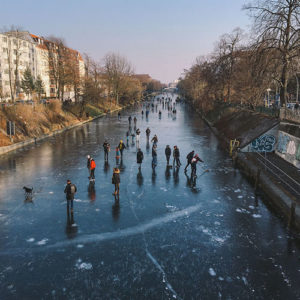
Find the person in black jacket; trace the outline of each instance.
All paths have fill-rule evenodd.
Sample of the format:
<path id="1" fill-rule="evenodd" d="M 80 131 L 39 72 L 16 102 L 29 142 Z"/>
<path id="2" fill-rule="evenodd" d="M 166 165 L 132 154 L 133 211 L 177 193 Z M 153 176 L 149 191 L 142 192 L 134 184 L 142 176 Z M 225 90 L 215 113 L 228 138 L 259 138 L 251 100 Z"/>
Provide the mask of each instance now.
<path id="1" fill-rule="evenodd" d="M 176 166 L 179 167 L 180 167 L 181 164 L 180 159 L 180 155 L 179 148 L 176 146 L 174 146 L 173 155 L 173 165 L 174 167 L 176 161 Z"/>
<path id="2" fill-rule="evenodd" d="M 103 146 L 105 157 L 105 161 L 108 161 L 108 153 L 110 150 L 110 145 L 107 141 L 106 139 L 103 144 Z"/>
<path id="3" fill-rule="evenodd" d="M 189 165 L 191 165 L 192 160 L 194 156 L 194 150 L 192 151 L 188 154 L 186 158 L 187 158 L 187 164 L 184 170 L 186 172 Z"/>
<path id="4" fill-rule="evenodd" d="M 118 168 L 114 168 L 113 174 L 112 177 L 112 184 L 116 185 L 115 186 L 115 193 L 114 191 L 113 195 L 118 196 L 119 196 L 119 192 L 120 176 L 120 170 Z"/>
<path id="5" fill-rule="evenodd" d="M 157 165 L 157 146 L 154 144 L 152 148 L 152 169 L 154 170 Z"/>
<path id="6" fill-rule="evenodd" d="M 150 132 L 149 126 L 146 130 L 147 141 L 148 140 L 149 140 L 150 135 L 151 131 Z"/>
<path id="7" fill-rule="evenodd" d="M 74 184 L 73 185 L 69 179 L 67 180 L 67 184 L 64 190 L 65 195 L 66 193 L 67 205 L 67 209 L 69 212 L 69 208 L 71 205 L 71 212 L 73 212 L 73 204 L 74 196 L 77 191 L 77 187 Z"/>
<path id="8" fill-rule="evenodd" d="M 169 165 L 169 162 L 171 154 L 171 149 L 169 145 L 167 145 L 165 149 L 165 153 L 167 162 L 167 165 Z"/>
<path id="9" fill-rule="evenodd" d="M 139 169 L 141 169 L 141 166 L 144 156 L 142 151 L 139 147 L 137 154 L 137 163 L 140 164 Z"/>

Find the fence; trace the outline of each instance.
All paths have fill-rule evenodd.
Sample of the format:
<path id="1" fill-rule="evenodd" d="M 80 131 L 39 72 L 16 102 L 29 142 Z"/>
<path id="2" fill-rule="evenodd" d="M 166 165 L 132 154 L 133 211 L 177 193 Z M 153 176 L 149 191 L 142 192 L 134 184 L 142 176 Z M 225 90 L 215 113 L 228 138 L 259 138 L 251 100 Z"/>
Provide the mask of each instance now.
<path id="1" fill-rule="evenodd" d="M 300 124 L 300 109 L 293 109 L 285 108 L 281 108 L 280 111 L 280 119 L 283 120 L 291 121 Z"/>

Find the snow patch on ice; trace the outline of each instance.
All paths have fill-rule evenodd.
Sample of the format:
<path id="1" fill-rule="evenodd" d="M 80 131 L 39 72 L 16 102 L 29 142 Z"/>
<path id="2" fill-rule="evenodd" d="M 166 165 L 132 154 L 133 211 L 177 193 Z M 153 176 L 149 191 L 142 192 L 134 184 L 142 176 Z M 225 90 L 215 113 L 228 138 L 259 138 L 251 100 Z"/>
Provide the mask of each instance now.
<path id="1" fill-rule="evenodd" d="M 165 192 L 167 192 L 169 190 L 163 187 L 160 187 L 160 191 L 161 190 Z"/>
<path id="2" fill-rule="evenodd" d="M 263 217 L 259 214 L 253 214 L 253 216 L 252 214 L 253 218 L 259 218 Z"/>
<path id="3" fill-rule="evenodd" d="M 211 276 L 216 276 L 216 273 L 213 268 L 209 268 L 209 271 L 208 271 Z"/>
<path id="4" fill-rule="evenodd" d="M 251 209 L 255 209 L 255 207 L 251 205 L 248 207 Z"/>
<path id="5" fill-rule="evenodd" d="M 224 278 L 220 276 L 217 278 L 221 281 L 224 281 Z"/>
<path id="6" fill-rule="evenodd" d="M 54 194 L 54 192 L 52 191 L 50 191 L 49 194 Z"/>
<path id="7" fill-rule="evenodd" d="M 85 246 L 83 244 L 79 244 L 78 243 L 77 248 L 83 248 Z"/>
<path id="8" fill-rule="evenodd" d="M 74 202 L 90 202 L 88 200 L 74 199 Z"/>
<path id="9" fill-rule="evenodd" d="M 166 204 L 165 206 L 169 211 L 173 212 L 177 210 L 177 207 L 175 206 L 170 205 Z"/>
<path id="10" fill-rule="evenodd" d="M 220 226 L 222 224 L 220 222 L 216 221 L 213 223 L 217 226 Z"/>
<path id="11" fill-rule="evenodd" d="M 91 263 L 81 262 L 83 261 L 79 258 L 76 263 L 75 265 L 77 269 L 82 270 L 90 270 L 92 269 L 92 265 Z"/>
<path id="12" fill-rule="evenodd" d="M 43 239 L 38 242 L 37 241 L 37 245 L 45 245 L 47 243 L 48 239 L 46 238 Z"/>
<path id="13" fill-rule="evenodd" d="M 239 195 L 238 198 L 241 199 L 244 197 L 241 195 Z"/>
<path id="14" fill-rule="evenodd" d="M 234 190 L 235 193 L 240 193 L 242 191 L 239 189 Z"/>
<path id="15" fill-rule="evenodd" d="M 213 203 L 220 203 L 220 201 L 215 199 L 214 201 L 213 199 Z"/>
<path id="16" fill-rule="evenodd" d="M 35 238 L 30 238 L 25 241 L 29 242 L 34 242 L 35 240 Z"/>
<path id="17" fill-rule="evenodd" d="M 237 208 L 236 211 L 236 212 L 250 214 L 250 212 L 245 209 L 241 208 Z"/>

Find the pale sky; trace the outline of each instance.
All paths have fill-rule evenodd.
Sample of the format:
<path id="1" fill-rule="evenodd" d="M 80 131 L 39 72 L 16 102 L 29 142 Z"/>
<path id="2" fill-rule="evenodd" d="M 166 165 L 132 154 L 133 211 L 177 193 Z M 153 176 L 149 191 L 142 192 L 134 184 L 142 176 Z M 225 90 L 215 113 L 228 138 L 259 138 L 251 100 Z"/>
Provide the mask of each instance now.
<path id="1" fill-rule="evenodd" d="M 216 42 L 222 34 L 229 33 L 238 26 L 249 32 L 250 21 L 242 6 L 250 0 L 97 0 L 2 0 L 0 8 L 0 27 L 19 26 L 34 34 L 46 37 L 52 35 L 65 38 L 68 46 L 83 53 L 87 53 L 95 59 L 100 61 L 107 52 L 116 52 L 126 57 L 134 65 L 136 73 L 148 73 L 154 78 L 166 83 L 170 82 L 178 78 L 185 69 L 189 68 L 198 56 L 209 54 L 213 49 Z"/>

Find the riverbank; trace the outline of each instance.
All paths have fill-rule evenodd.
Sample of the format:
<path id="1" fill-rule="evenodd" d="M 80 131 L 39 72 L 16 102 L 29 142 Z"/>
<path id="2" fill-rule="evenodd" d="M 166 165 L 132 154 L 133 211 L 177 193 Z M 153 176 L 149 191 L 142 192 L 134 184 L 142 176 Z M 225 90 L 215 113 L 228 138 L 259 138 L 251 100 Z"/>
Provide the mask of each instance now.
<path id="1" fill-rule="evenodd" d="M 111 110 L 106 112 L 100 110 L 94 107 L 88 107 L 88 111 L 89 113 L 85 120 L 81 121 L 75 118 L 71 119 L 72 121 L 73 119 L 74 124 L 68 125 L 60 129 L 53 130 L 46 134 L 43 134 L 39 136 L 35 136 L 16 143 L 13 143 L 10 145 L 0 147 L 0 155 L 2 155 L 15 150 L 22 148 L 26 146 L 46 139 L 51 137 L 62 133 L 73 128 L 80 126 L 88 122 L 90 122 L 96 119 L 104 116 L 110 113 L 112 113 L 123 109 L 127 106 L 121 107 L 123 106 L 118 106 Z"/>
<path id="2" fill-rule="evenodd" d="M 257 192 L 261 192 L 267 196 L 265 200 L 267 204 L 273 207 L 282 217 L 288 225 L 289 227 L 293 227 L 299 231 L 300 229 L 300 206 L 299 199 L 288 189 L 279 182 L 278 179 L 274 173 L 270 172 L 268 168 L 262 166 L 261 162 L 251 153 L 236 152 L 233 158 L 233 162 L 234 166 L 239 168 L 246 177 L 255 185 Z M 231 110 L 218 116 L 214 112 L 214 118 L 208 118 L 205 114 L 200 111 L 198 111 L 201 117 L 220 141 L 222 147 L 226 152 L 230 153 L 230 141 L 234 138 L 227 132 L 230 132 L 227 127 L 233 126 L 236 133 L 242 130 L 243 125 L 235 124 L 227 124 L 231 121 L 226 119 L 230 118 L 233 119 L 232 115 L 237 115 L 241 112 Z M 250 114 L 248 117 L 250 122 L 246 122 L 251 130 L 251 120 L 257 119 L 257 113 L 256 116 L 252 118 Z M 266 121 L 270 123 L 270 119 Z M 222 125 L 218 127 L 218 123 Z M 267 115 L 265 118 L 269 118 Z M 246 141 L 243 146 L 247 143 Z"/>

